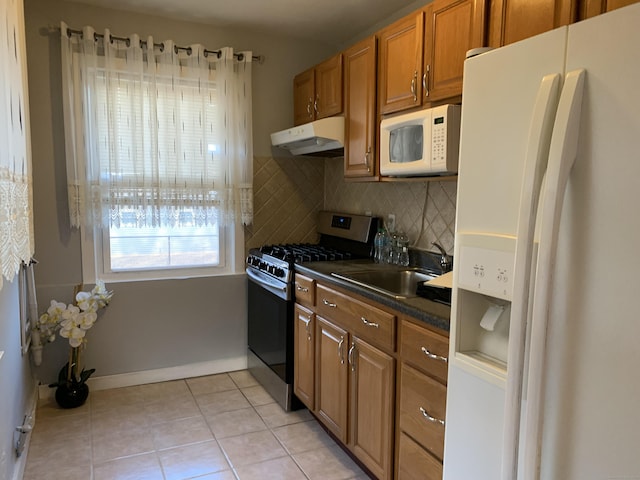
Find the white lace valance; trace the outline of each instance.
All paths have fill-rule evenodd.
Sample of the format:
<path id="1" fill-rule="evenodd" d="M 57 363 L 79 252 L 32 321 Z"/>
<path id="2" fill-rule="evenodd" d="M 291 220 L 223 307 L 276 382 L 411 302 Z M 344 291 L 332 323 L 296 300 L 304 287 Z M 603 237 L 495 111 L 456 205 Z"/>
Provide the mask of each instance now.
<path id="1" fill-rule="evenodd" d="M 0 3 L 0 271 L 0 289 L 4 279 L 12 280 L 18 272 L 22 262 L 28 263 L 34 251 L 33 236 L 31 152 L 29 130 L 25 40 L 23 6 L 22 0 L 7 0 Z"/>
<path id="2" fill-rule="evenodd" d="M 229 220 L 250 224 L 253 216 L 252 199 L 252 151 L 251 51 L 235 57 L 231 48 L 222 48 L 219 55 L 208 53 L 202 45 L 192 45 L 187 49 L 177 48 L 170 39 L 159 43 L 150 37 L 143 41 L 134 34 L 127 41 L 113 40 L 108 29 L 99 35 L 90 27 L 84 27 L 81 35 L 69 35 L 68 27 L 62 22 L 61 30 L 63 85 L 69 205 L 72 226 L 118 226 L 122 223 L 142 227 L 179 224 L 186 216 L 194 224 L 227 224 Z"/>

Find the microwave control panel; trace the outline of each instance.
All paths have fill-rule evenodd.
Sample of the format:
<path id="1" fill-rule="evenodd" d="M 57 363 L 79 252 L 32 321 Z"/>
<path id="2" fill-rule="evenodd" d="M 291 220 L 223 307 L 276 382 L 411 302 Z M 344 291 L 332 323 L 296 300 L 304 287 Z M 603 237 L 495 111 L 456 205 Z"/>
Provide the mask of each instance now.
<path id="1" fill-rule="evenodd" d="M 432 109 L 431 144 L 431 165 L 434 170 L 454 172 L 457 171 L 459 137 L 460 127 L 460 115 L 461 107 L 458 105 L 443 105 Z"/>

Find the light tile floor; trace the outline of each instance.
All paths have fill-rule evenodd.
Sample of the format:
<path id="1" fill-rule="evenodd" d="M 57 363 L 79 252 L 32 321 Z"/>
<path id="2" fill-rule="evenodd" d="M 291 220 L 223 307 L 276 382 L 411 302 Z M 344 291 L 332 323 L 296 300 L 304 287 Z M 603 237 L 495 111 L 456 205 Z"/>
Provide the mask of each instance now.
<path id="1" fill-rule="evenodd" d="M 196 478 L 205 480 L 264 479 L 314 479 L 331 480 L 368 478 L 362 471 L 325 432 L 307 410 L 285 413 L 246 370 L 216 375 L 145 385 L 91 392 L 87 404 L 75 409 L 65 410 L 58 408 L 53 400 L 39 405 L 26 464 L 24 480 L 183 480 Z"/>

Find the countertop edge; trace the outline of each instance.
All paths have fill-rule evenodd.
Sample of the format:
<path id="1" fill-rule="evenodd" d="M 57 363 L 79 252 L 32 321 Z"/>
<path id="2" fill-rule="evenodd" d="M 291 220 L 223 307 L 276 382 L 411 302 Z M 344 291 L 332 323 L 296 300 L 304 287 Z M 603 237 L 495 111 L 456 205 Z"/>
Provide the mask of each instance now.
<path id="1" fill-rule="evenodd" d="M 327 284 L 334 285 L 391 308 L 403 314 L 446 332 L 450 331 L 450 306 L 431 301 L 421 297 L 402 298 L 398 299 L 390 297 L 340 279 L 331 275 L 332 271 L 339 273 L 340 269 L 335 266 L 346 265 L 346 268 L 352 268 L 354 262 L 313 262 L 295 265 L 296 272 Z M 372 266 L 371 262 L 362 264 L 364 266 Z"/>

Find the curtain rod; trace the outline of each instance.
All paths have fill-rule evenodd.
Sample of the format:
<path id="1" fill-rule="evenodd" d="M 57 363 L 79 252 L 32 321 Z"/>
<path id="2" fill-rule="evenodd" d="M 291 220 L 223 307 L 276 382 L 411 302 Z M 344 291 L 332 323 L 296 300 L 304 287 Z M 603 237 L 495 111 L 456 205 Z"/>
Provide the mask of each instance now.
<path id="1" fill-rule="evenodd" d="M 75 29 L 67 28 L 67 36 L 76 35 L 83 37 L 83 31 Z M 182 47 L 175 45 L 174 50 L 176 54 L 181 50 L 186 52 L 190 56 L 192 52 L 192 47 Z M 130 38 L 111 35 L 111 40 L 123 41 L 129 46 L 130 42 Z M 210 54 L 216 54 L 218 58 L 222 55 L 222 50 L 210 50 L 204 49 L 204 55 L 206 56 Z M 253 55 L 252 60 L 262 64 L 265 59 L 264 55 Z M 104 34 L 94 32 L 94 41 L 104 38 Z M 233 53 L 234 57 L 241 61 L 243 60 L 244 56 L 242 53 Z M 153 46 L 159 48 L 162 52 L 164 49 L 164 43 L 154 43 Z M 147 47 L 147 41 L 141 39 L 140 43 Z"/>

